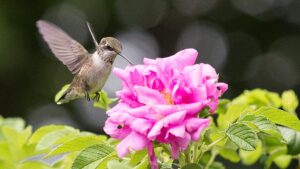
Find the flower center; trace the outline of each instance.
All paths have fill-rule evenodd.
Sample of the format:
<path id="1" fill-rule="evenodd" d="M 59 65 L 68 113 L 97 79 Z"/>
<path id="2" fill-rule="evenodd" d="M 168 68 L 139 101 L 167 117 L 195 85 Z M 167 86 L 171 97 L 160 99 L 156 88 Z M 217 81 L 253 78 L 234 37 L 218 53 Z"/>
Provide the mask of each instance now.
<path id="1" fill-rule="evenodd" d="M 161 92 L 164 96 L 165 101 L 166 99 L 167 104 L 172 105 L 174 105 L 174 102 L 172 98 L 171 94 L 170 94 L 165 90 L 161 91 Z"/>

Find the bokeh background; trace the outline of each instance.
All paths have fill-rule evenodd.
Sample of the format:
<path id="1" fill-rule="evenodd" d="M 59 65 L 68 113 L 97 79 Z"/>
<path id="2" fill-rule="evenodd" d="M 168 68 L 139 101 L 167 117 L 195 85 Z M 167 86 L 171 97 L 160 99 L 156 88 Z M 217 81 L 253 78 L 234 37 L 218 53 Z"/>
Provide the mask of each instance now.
<path id="1" fill-rule="evenodd" d="M 39 35 L 35 24 L 37 20 L 44 19 L 57 24 L 75 39 L 84 45 L 91 53 L 95 50 L 86 26 L 86 20 L 91 23 L 98 38 L 109 36 L 117 37 L 123 44 L 123 54 L 130 58 L 135 64 L 141 63 L 143 57 L 151 58 L 169 56 L 182 49 L 191 47 L 197 49 L 199 53 L 198 62 L 208 63 L 214 66 L 220 74 L 221 81 L 228 83 L 230 88 L 224 97 L 231 98 L 237 96 L 245 89 L 264 88 L 274 91 L 281 92 L 287 89 L 294 89 L 299 96 L 300 92 L 300 0 L 294 0 L 63 0 L 40 0 L 0 0 L 0 95 L 1 115 L 5 117 L 21 116 L 35 128 L 50 123 L 71 125 L 78 128 L 100 133 L 106 115 L 98 109 L 94 109 L 92 105 L 84 100 L 78 100 L 71 103 L 59 106 L 54 103 L 54 96 L 61 87 L 72 80 L 72 74 L 55 58 Z M 113 97 L 116 90 L 120 89 L 120 82 L 112 74 L 104 89 Z M 128 64 L 119 57 L 115 63 L 115 67 L 124 67 Z"/>

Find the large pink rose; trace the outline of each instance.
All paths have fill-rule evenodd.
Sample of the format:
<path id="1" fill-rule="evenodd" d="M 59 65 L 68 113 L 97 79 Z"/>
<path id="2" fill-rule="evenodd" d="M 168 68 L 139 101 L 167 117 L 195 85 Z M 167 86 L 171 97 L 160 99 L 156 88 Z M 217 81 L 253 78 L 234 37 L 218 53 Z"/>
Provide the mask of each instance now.
<path id="1" fill-rule="evenodd" d="M 210 111 L 214 112 L 218 104 L 218 99 L 227 89 L 227 84 L 218 82 L 218 75 L 213 67 L 207 64 L 194 64 L 198 54 L 196 50 L 192 49 L 185 49 L 172 56 L 165 58 L 159 58 L 155 60 L 144 58 L 144 65 L 129 66 L 125 70 L 121 69 L 114 69 L 114 73 L 123 81 L 123 89 L 117 92 L 117 96 L 120 100 L 116 106 L 107 112 L 109 117 L 105 123 L 104 131 L 112 137 L 121 140 L 120 144 L 116 147 L 119 157 L 123 157 L 132 150 L 141 150 L 148 147 L 150 161 L 153 169 L 157 168 L 157 163 L 154 154 L 152 141 L 156 141 L 162 143 L 170 144 L 172 149 L 172 156 L 174 159 L 178 157 L 179 151 L 184 151 L 187 147 L 190 141 L 197 141 L 201 135 L 201 131 L 209 125 L 209 119 L 204 119 L 198 118 L 198 113 L 206 107 L 209 107 Z"/>

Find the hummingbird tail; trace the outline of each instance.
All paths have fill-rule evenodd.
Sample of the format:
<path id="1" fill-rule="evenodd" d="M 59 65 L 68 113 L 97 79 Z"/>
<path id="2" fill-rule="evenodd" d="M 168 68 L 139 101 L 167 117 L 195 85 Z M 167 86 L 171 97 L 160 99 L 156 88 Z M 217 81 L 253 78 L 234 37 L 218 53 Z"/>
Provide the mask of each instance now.
<path id="1" fill-rule="evenodd" d="M 61 104 L 66 103 L 70 101 L 69 99 L 66 99 L 67 94 L 71 91 L 70 88 L 69 89 L 65 91 L 63 95 L 59 98 L 57 98 L 59 99 L 55 102 L 60 105 Z"/>
<path id="2" fill-rule="evenodd" d="M 67 89 L 56 101 L 57 104 L 63 104 L 75 99 L 77 99 L 85 96 L 83 95 L 85 94 L 80 94 L 78 91 L 71 87 Z"/>

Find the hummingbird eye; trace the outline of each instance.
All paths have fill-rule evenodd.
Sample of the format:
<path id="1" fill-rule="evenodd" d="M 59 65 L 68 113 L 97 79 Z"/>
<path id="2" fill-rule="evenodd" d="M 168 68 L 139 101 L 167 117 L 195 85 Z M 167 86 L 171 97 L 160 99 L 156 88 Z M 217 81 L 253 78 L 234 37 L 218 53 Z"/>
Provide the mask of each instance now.
<path id="1" fill-rule="evenodd" d="M 114 51 L 114 48 L 110 47 L 112 46 L 107 45 L 106 48 L 107 49 L 111 51 Z"/>

